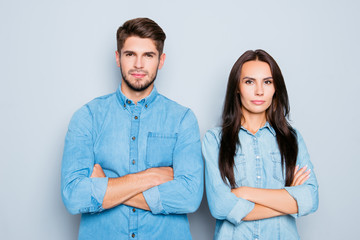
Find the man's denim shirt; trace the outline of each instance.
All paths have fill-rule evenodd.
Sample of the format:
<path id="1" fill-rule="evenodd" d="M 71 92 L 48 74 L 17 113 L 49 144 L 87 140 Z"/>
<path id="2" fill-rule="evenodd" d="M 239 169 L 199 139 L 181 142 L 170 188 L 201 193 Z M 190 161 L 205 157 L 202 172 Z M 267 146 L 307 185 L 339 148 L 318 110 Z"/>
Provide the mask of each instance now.
<path id="1" fill-rule="evenodd" d="M 301 167 L 307 165 L 311 171 L 310 178 L 302 185 L 291 187 L 285 187 L 285 181 L 284 174 L 281 164 L 281 158 L 276 139 L 276 133 L 268 122 L 255 135 L 243 128 L 239 131 L 239 137 L 241 145 L 236 152 L 234 173 L 237 186 L 246 186 L 258 188 L 275 189 L 286 189 L 291 196 L 297 201 L 298 209 L 298 214 L 288 215 L 253 221 L 241 221 L 254 208 L 254 203 L 241 198 L 236 197 L 231 191 L 230 187 L 224 183 L 220 175 L 218 164 L 219 147 L 221 128 L 216 128 L 207 132 L 204 137 L 203 144 L 203 154 L 205 161 L 205 176 L 206 190 L 209 207 L 212 215 L 217 219 L 214 239 L 266 239 L 270 240 L 281 239 L 299 239 L 299 237 L 296 226 L 295 218 L 309 214 L 317 210 L 318 206 L 318 185 L 313 167 L 303 139 L 298 131 L 297 133 L 298 145 L 299 150 L 297 160 L 297 164 Z"/>
<path id="2" fill-rule="evenodd" d="M 79 239 L 191 239 L 188 220 L 186 213 L 195 212 L 201 202 L 203 191 L 203 162 L 201 152 L 201 145 L 198 124 L 195 116 L 191 110 L 180 105 L 159 94 L 154 87 L 150 95 L 136 104 L 124 96 L 120 87 L 115 93 L 94 99 L 76 112 L 71 119 L 66 137 L 62 166 L 62 175 L 61 184 L 63 201 L 70 213 L 75 214 L 82 213 L 79 234 Z M 150 167 L 172 166 L 174 171 L 174 180 L 165 183 L 147 190 L 143 194 L 151 211 L 139 209 L 124 205 L 120 205 L 108 210 L 102 208 L 103 199 L 107 188 L 108 178 L 114 178 L 141 171 Z M 95 163 L 101 164 L 107 178 L 90 178 Z"/>

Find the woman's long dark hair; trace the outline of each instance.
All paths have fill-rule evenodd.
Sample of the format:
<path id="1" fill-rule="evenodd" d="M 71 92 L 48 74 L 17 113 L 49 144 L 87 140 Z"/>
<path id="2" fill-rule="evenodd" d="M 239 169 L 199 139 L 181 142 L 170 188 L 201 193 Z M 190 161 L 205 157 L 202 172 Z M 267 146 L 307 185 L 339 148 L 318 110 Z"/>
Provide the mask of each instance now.
<path id="1" fill-rule="evenodd" d="M 241 121 L 243 117 L 242 110 L 242 105 L 239 90 L 239 84 L 242 67 L 245 62 L 256 60 L 268 63 L 270 67 L 274 83 L 275 91 L 270 107 L 266 110 L 266 118 L 270 125 L 274 128 L 278 145 L 280 150 L 282 167 L 286 166 L 286 177 L 285 186 L 290 186 L 293 180 L 298 150 L 296 133 L 287 120 L 290 109 L 289 105 L 288 96 L 284 80 L 280 69 L 276 62 L 266 51 L 258 49 L 254 51 L 250 50 L 241 55 L 234 65 L 229 76 L 224 106 L 222 117 L 222 129 L 220 145 L 219 160 L 219 167 L 222 179 L 234 189 L 236 186 L 234 172 L 234 157 L 236 153 L 237 147 L 241 146 L 238 135 L 241 127 Z"/>

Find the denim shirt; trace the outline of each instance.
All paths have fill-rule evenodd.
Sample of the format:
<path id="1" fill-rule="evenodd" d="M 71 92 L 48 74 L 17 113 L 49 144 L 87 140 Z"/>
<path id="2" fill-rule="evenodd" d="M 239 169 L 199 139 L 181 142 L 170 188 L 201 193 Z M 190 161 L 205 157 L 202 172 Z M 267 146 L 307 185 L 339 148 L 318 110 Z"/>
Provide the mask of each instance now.
<path id="1" fill-rule="evenodd" d="M 119 88 L 115 93 L 97 98 L 85 105 L 74 114 L 70 122 L 66 137 L 62 164 L 61 183 L 63 203 L 71 214 L 82 214 L 78 239 L 191 239 L 188 220 L 186 213 L 194 212 L 198 207 L 201 201 L 203 192 L 203 162 L 201 152 L 201 145 L 198 124 L 195 116 L 191 110 L 180 105 L 159 94 L 154 87 L 150 95 L 136 104 L 131 100 L 125 97 Z M 108 178 L 114 178 L 141 171 L 152 167 L 172 166 L 174 171 L 174 180 L 149 189 L 143 192 L 144 198 L 152 211 L 148 211 L 124 205 L 119 205 L 113 208 L 105 210 L 101 207 L 107 187 Z M 90 178 L 95 163 L 101 164 L 107 178 Z"/>
<path id="2" fill-rule="evenodd" d="M 216 128 L 207 132 L 204 137 L 203 142 L 203 154 L 205 161 L 205 183 L 208 202 L 211 213 L 216 220 L 216 225 L 214 239 L 222 239 L 226 240 L 235 239 L 267 239 L 271 240 L 280 239 L 299 239 L 299 237 L 296 226 L 295 218 L 309 214 L 317 210 L 318 204 L 318 184 L 315 175 L 314 169 L 309 157 L 304 141 L 299 132 L 297 132 L 298 150 L 297 164 L 301 167 L 307 165 L 311 171 L 310 178 L 302 185 L 291 187 L 285 187 L 284 171 L 281 165 L 281 157 L 276 139 L 276 133 L 268 122 L 255 135 L 243 128 L 239 130 L 239 136 L 241 147 L 238 147 L 234 161 L 235 161 L 234 173 L 237 186 L 245 186 L 257 188 L 276 189 L 286 189 L 291 196 L 297 201 L 298 209 L 298 214 L 285 215 L 271 218 L 252 221 L 242 221 L 242 219 L 250 213 L 254 207 L 254 203 L 244 199 L 236 197 L 231 191 L 231 188 L 223 182 L 219 170 L 218 159 L 221 128 Z"/>

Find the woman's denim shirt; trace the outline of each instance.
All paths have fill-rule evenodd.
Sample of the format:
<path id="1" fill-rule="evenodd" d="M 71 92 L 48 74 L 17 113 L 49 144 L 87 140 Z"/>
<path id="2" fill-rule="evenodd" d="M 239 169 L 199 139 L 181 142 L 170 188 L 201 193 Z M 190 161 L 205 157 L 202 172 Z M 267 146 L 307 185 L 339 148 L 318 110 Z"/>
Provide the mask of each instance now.
<path id="1" fill-rule="evenodd" d="M 239 136 L 241 147 L 238 147 L 235 158 L 235 166 L 234 168 L 235 180 L 238 187 L 243 186 L 271 189 L 286 189 L 291 196 L 297 201 L 298 209 L 298 214 L 286 215 L 266 219 L 251 221 L 242 221 L 242 219 L 250 213 L 254 207 L 254 203 L 244 199 L 236 197 L 231 191 L 230 187 L 224 183 L 220 175 L 218 162 L 221 127 L 210 130 L 205 134 L 202 148 L 205 161 L 205 174 L 206 190 L 209 207 L 212 215 L 217 219 L 216 224 L 214 239 L 272 239 L 299 239 L 299 237 L 296 226 L 295 218 L 309 214 L 316 211 L 318 207 L 318 185 L 313 167 L 306 146 L 302 137 L 297 130 L 298 150 L 297 164 L 301 167 L 307 165 L 311 171 L 310 178 L 302 185 L 291 187 L 285 187 L 285 181 L 284 172 L 281 166 L 281 157 L 276 139 L 276 133 L 268 122 L 255 135 L 243 128 L 239 131 Z"/>

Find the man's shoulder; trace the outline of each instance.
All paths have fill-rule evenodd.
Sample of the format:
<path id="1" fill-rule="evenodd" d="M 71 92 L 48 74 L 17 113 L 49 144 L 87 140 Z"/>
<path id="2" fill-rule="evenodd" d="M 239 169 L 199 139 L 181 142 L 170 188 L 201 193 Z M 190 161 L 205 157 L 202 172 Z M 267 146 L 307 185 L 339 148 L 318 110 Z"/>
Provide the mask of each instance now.
<path id="1" fill-rule="evenodd" d="M 89 102 L 84 105 L 92 111 L 100 111 L 105 109 L 116 101 L 116 95 L 115 93 L 111 93 L 106 95 L 100 96 L 95 98 Z"/>
<path id="2" fill-rule="evenodd" d="M 161 94 L 158 95 L 158 100 L 163 107 L 168 109 L 168 110 L 173 112 L 184 113 L 188 111 L 191 111 L 190 108 L 187 107 L 180 104 L 173 100 L 172 100 L 165 96 Z"/>

